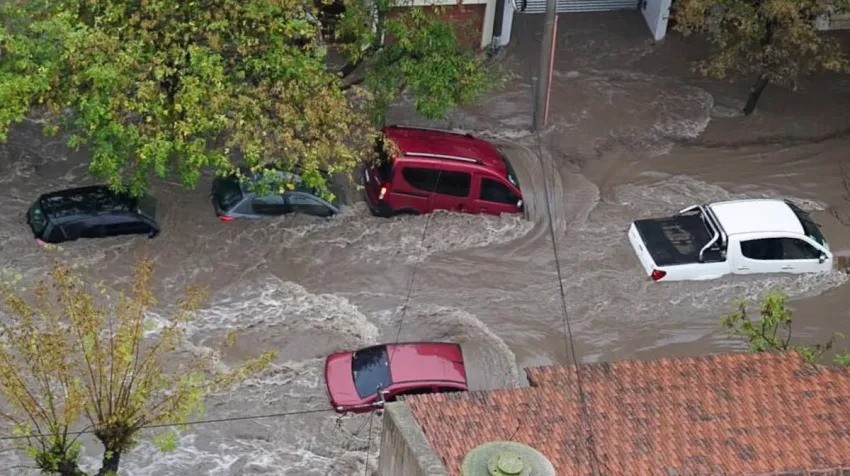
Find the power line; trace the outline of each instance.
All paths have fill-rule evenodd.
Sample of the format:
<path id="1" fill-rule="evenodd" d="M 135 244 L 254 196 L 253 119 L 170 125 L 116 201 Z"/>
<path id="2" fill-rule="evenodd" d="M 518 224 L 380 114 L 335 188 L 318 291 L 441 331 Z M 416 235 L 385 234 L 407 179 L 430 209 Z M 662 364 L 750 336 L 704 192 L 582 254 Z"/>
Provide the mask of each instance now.
<path id="1" fill-rule="evenodd" d="M 394 344 L 398 343 L 403 326 L 407 310 L 413 290 L 416 274 L 423 257 L 424 250 L 420 255 L 415 263 L 409 280 L 404 303 L 401 310 L 401 315 L 396 337 L 395 336 Z M 434 212 L 432 210 L 427 216 L 425 220 L 419 242 L 420 249 L 424 247 L 424 243 L 428 228 Z M 438 169 L 438 172 L 430 200 L 436 192 L 440 182 L 442 174 L 442 169 Z M 388 357 L 388 360 L 391 361 L 395 348 L 393 350 Z"/>
<path id="2" fill-rule="evenodd" d="M 234 417 L 190 421 L 183 423 L 178 422 L 154 424 L 141 426 L 138 430 L 183 426 L 191 426 L 205 424 L 259 419 L 272 418 L 279 418 L 291 416 L 329 412 L 334 411 L 334 408 L 329 408 L 313 409 L 289 412 L 275 413 Z M 53 435 L 38 433 L 32 433 L 25 435 L 18 435 L 4 436 L 0 437 L 0 441 L 11 440 L 26 439 L 40 437 L 48 437 Z M 66 433 L 70 435 L 95 434 L 95 430 L 90 430 L 86 429 Z"/>
<path id="3" fill-rule="evenodd" d="M 364 476 L 368 476 L 369 462 L 369 454 L 371 450 L 372 435 L 372 431 L 374 418 L 374 413 L 370 413 L 369 424 L 368 439 L 368 443 L 367 450 L 365 456 L 364 472 Z"/>
<path id="4" fill-rule="evenodd" d="M 556 235 L 554 229 L 554 223 L 545 165 L 543 157 L 541 133 L 538 127 L 534 133 L 538 157 L 543 175 L 544 192 L 548 221 L 548 228 L 552 244 L 561 302 L 564 329 L 564 333 L 567 338 L 564 343 L 567 361 L 571 355 L 576 372 L 576 382 L 582 415 L 581 419 L 588 432 L 588 449 L 591 454 L 592 470 L 594 474 L 598 474 L 598 467 L 599 463 L 595 448 L 595 441 L 589 421 L 589 415 L 583 386 L 580 366 L 576 354 L 573 335 L 567 307 L 565 288 L 563 282 L 563 275 L 561 267 Z"/>

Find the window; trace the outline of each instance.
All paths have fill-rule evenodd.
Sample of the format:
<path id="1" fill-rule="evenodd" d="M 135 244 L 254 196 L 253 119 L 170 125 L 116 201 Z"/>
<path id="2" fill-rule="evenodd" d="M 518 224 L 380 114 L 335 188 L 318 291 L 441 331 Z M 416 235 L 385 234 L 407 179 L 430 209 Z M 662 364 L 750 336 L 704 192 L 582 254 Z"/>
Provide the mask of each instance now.
<path id="1" fill-rule="evenodd" d="M 471 181 L 471 176 L 467 173 L 442 170 L 411 167 L 404 167 L 402 174 L 405 180 L 413 187 L 423 191 L 461 197 L 466 197 L 469 193 Z"/>
<path id="2" fill-rule="evenodd" d="M 783 259 L 783 255 L 782 242 L 778 239 L 771 238 L 769 239 L 760 239 L 741 241 L 741 253 L 747 258 L 757 260 L 779 260 Z"/>
<path id="3" fill-rule="evenodd" d="M 821 252 L 809 244 L 802 240 L 791 238 L 782 238 L 783 254 L 784 259 L 789 260 L 819 259 Z"/>
<path id="4" fill-rule="evenodd" d="M 822 245 L 825 245 L 825 239 L 820 230 L 820 226 L 812 220 L 809 214 L 790 202 L 785 201 L 792 210 L 800 221 L 806 235 Z"/>
<path id="5" fill-rule="evenodd" d="M 383 139 L 384 138 L 379 138 L 376 142 L 375 150 L 377 154 L 377 169 L 382 181 L 386 182 L 391 181 L 393 170 L 393 159 L 387 153 Z"/>
<path id="6" fill-rule="evenodd" d="M 287 193 L 286 196 L 292 212 L 313 215 L 322 217 L 326 217 L 332 214 L 331 210 L 317 199 L 309 195 L 301 193 Z"/>
<path id="7" fill-rule="evenodd" d="M 405 181 L 413 187 L 428 192 L 434 192 L 436 188 L 438 172 L 437 170 L 412 167 L 405 167 L 402 172 L 402 175 Z"/>
<path id="8" fill-rule="evenodd" d="M 378 390 L 387 388 L 391 383 L 391 378 L 386 347 L 382 345 L 368 348 L 355 352 L 352 358 L 352 370 L 355 387 L 358 394 L 362 399 L 376 394 Z"/>
<path id="9" fill-rule="evenodd" d="M 221 210 L 228 211 L 240 201 L 243 197 L 240 185 L 235 179 L 218 179 L 214 186 L 214 199 Z"/>
<path id="10" fill-rule="evenodd" d="M 254 211 L 259 214 L 270 215 L 280 215 L 286 213 L 287 209 L 283 195 L 268 195 L 270 196 L 254 197 L 252 201 L 252 207 Z"/>
<path id="11" fill-rule="evenodd" d="M 502 153 L 500 155 L 505 165 L 507 172 L 506 177 L 510 183 L 519 188 L 519 184 L 518 179 L 510 161 Z"/>
<path id="12" fill-rule="evenodd" d="M 486 201 L 507 204 L 516 205 L 519 199 L 506 185 L 491 179 L 482 178 L 481 185 L 480 198 Z"/>
<path id="13" fill-rule="evenodd" d="M 35 236 L 41 236 L 47 226 L 48 221 L 39 203 L 35 203 L 30 209 L 27 216 L 28 222 Z"/>
<path id="14" fill-rule="evenodd" d="M 460 197 L 468 197 L 470 190 L 471 177 L 469 173 L 449 171 L 438 171 L 438 182 L 436 192 L 442 194 Z"/>

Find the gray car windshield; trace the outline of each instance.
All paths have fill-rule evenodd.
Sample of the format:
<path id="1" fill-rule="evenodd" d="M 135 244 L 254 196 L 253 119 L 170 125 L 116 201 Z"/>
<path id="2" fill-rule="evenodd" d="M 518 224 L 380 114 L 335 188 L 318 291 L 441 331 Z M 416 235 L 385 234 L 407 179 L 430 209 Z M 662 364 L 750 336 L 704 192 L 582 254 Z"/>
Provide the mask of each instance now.
<path id="1" fill-rule="evenodd" d="M 358 394 L 361 398 L 366 398 L 377 393 L 379 389 L 383 389 L 387 387 L 391 384 L 391 378 L 389 366 L 389 362 L 387 357 L 386 346 L 377 346 L 360 350 L 354 353 L 352 360 L 352 370 L 355 387 Z"/>

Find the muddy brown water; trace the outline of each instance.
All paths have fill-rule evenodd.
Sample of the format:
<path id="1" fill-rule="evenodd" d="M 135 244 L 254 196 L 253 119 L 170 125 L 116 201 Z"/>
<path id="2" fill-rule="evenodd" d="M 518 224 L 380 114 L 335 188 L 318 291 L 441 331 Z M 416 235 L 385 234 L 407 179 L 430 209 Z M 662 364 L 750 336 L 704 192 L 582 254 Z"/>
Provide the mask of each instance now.
<path id="1" fill-rule="evenodd" d="M 146 252 L 156 260 L 164 313 L 186 283 L 199 280 L 209 286 L 213 297 L 190 330 L 190 346 L 212 346 L 231 330 L 240 332 L 235 346 L 224 354 L 223 365 L 232 365 L 263 350 L 277 350 L 281 358 L 266 372 L 232 390 L 209 397 L 206 416 L 213 418 L 305 410 L 327 406 L 321 361 L 327 353 L 395 339 L 408 340 L 451 340 L 462 343 L 474 389 L 524 385 L 522 367 L 570 362 L 542 184 L 547 181 L 568 312 L 577 356 L 583 362 L 742 350 L 742 345 L 719 329 L 718 319 L 738 297 L 757 298 L 775 287 L 791 295 L 796 313 L 795 336 L 800 342 L 822 340 L 836 331 L 850 331 L 850 300 L 845 275 L 730 277 L 710 282 L 653 284 L 644 277 L 624 234 L 631 220 L 672 212 L 695 203 L 739 197 L 789 197 L 814 213 L 834 250 L 850 250 L 850 191 L 846 189 L 850 163 L 850 81 L 837 76 L 802 83 L 796 93 L 770 87 L 754 117 L 737 117 L 747 85 L 719 83 L 696 78 L 686 70 L 694 46 L 675 37 L 660 45 L 651 43 L 637 14 L 629 13 L 562 16 L 549 126 L 539 142 L 528 131 L 540 18 L 516 18 L 514 40 L 500 63 L 514 73 L 505 88 L 437 125 L 472 132 L 497 142 L 512 160 L 526 197 L 528 216 L 484 217 L 444 213 L 386 220 L 370 216 L 361 200 L 354 198 L 341 216 L 327 221 L 296 217 L 276 221 L 219 223 L 208 201 L 209 177 L 192 192 L 166 181 L 154 185 L 163 232 L 157 239 L 131 238 L 79 241 L 50 252 L 37 247 L 23 221 L 24 210 L 39 193 L 56 188 L 92 183 L 85 170 L 85 152 L 69 152 L 60 139 L 43 137 L 32 123 L 19 126 L 0 150 L 0 176 L 4 198 L 0 212 L 3 267 L 37 280 L 57 255 L 73 260 L 88 275 L 122 285 L 135 258 Z M 296 474 L 300 475 L 363 474 L 365 464 L 375 468 L 380 421 L 375 417 L 369 442 L 369 417 L 326 413 L 197 426 L 183 432 L 178 450 L 163 455 L 144 442 L 122 460 L 124 474 Z M 392 120 L 420 125 L 404 102 L 392 113 Z M 26 462 L 22 456 L 4 455 L 4 467 Z M 86 464 L 95 465 L 96 445 L 87 444 Z M 417 269 L 407 308 L 406 293 L 413 269 Z"/>

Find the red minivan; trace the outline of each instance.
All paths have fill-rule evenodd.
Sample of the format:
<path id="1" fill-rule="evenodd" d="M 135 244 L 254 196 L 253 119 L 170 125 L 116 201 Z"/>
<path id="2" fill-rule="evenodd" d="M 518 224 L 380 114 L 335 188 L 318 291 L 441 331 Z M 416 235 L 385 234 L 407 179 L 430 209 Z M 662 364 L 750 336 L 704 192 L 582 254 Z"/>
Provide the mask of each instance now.
<path id="1" fill-rule="evenodd" d="M 383 140 L 391 140 L 392 146 L 385 148 L 395 151 L 389 157 L 381 140 L 377 146 L 380 156 L 377 161 L 364 166 L 363 179 L 367 201 L 373 214 L 386 217 L 398 214 L 425 214 L 437 209 L 471 213 L 484 213 L 497 215 L 503 213 L 522 213 L 523 203 L 518 180 L 509 162 L 493 144 L 470 135 L 431 129 L 396 126 L 389 126 L 383 129 Z"/>

